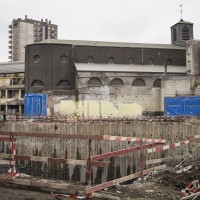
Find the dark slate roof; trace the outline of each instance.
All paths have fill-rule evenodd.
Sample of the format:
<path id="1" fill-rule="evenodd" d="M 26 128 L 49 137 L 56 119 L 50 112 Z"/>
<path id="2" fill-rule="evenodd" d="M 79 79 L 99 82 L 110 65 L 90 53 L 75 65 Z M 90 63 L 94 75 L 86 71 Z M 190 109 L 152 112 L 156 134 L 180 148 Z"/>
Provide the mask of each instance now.
<path id="1" fill-rule="evenodd" d="M 189 24 L 193 25 L 193 23 L 186 21 L 185 22 L 182 18 L 181 20 L 172 26 L 171 28 L 177 25 L 178 24 Z"/>
<path id="2" fill-rule="evenodd" d="M 91 71 L 89 72 L 134 72 L 139 73 L 137 72 L 146 73 L 164 73 L 165 71 L 164 66 L 162 65 L 144 65 L 126 64 L 107 64 L 81 63 L 75 63 L 75 66 L 77 71 L 87 72 Z M 169 73 L 173 73 L 186 74 L 187 71 L 186 66 L 179 66 L 169 65 L 167 68 L 167 72 Z"/>
<path id="3" fill-rule="evenodd" d="M 62 44 L 78 46 L 92 46 L 109 47 L 121 47 L 138 48 L 150 48 L 167 49 L 185 49 L 185 47 L 181 47 L 176 45 L 170 44 L 159 44 L 141 43 L 132 43 L 116 42 L 112 42 L 94 41 L 90 41 L 72 40 L 64 40 L 52 39 L 48 39 L 34 44 L 30 44 L 30 45 L 47 44 Z M 28 44 L 27 46 L 29 46 Z"/>
<path id="4" fill-rule="evenodd" d="M 24 73 L 25 71 L 25 66 L 24 62 L 3 62 L 5 63 L 0 63 L 0 74 L 9 73 Z"/>

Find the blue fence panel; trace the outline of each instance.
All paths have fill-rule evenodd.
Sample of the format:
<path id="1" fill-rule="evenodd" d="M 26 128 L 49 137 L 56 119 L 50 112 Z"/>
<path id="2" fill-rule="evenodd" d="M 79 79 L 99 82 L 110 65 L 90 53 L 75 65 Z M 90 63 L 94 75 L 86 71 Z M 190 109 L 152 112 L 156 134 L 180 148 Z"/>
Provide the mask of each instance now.
<path id="1" fill-rule="evenodd" d="M 47 94 L 25 94 L 24 98 L 24 102 L 25 116 L 28 117 L 46 117 L 47 115 Z"/>
<path id="2" fill-rule="evenodd" d="M 200 96 L 190 96 L 188 97 L 166 97 L 164 100 L 164 112 L 166 116 L 183 116 L 196 115 L 200 115 Z"/>

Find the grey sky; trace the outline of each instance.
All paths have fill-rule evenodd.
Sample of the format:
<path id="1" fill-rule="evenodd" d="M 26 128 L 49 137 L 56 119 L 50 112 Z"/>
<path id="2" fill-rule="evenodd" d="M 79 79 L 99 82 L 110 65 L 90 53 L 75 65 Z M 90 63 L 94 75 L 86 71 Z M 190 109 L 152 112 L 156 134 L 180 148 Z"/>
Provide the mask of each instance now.
<path id="1" fill-rule="evenodd" d="M 39 20 L 48 18 L 54 24 L 58 24 L 58 39 L 82 40 L 123 42 L 140 43 L 161 43 L 166 44 L 170 43 L 170 27 L 179 21 L 181 17 L 179 4 L 183 4 L 183 20 L 194 23 L 194 39 L 200 39 L 200 0 L 56 0 L 0 0 L 0 28 L 0 62 L 4 62 L 8 61 L 8 26 L 14 18 L 24 18 L 26 14 L 30 18 Z"/>

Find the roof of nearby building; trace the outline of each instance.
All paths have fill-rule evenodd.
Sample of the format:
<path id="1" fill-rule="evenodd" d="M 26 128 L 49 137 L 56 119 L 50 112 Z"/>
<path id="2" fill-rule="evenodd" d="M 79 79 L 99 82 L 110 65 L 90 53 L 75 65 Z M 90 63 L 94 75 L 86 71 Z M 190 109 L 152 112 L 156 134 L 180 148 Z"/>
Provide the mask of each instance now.
<path id="1" fill-rule="evenodd" d="M 0 74 L 9 73 L 24 73 L 25 71 L 25 66 L 24 62 L 2 62 L 4 63 L 0 63 Z"/>
<path id="2" fill-rule="evenodd" d="M 88 72 L 90 71 L 95 72 L 139 72 L 146 73 L 144 72 L 151 73 L 164 73 L 165 71 L 164 66 L 162 65 L 144 65 L 126 64 L 107 64 L 81 63 L 75 63 L 75 66 L 77 71 Z M 178 66 L 170 65 L 168 66 L 167 67 L 167 72 L 170 73 L 174 73 L 185 74 L 187 71 L 186 66 Z"/>
<path id="3" fill-rule="evenodd" d="M 34 44 L 30 44 L 30 45 L 47 44 L 65 44 L 77 46 L 92 46 L 109 47 L 120 47 L 137 48 L 150 48 L 167 49 L 180 49 L 184 50 L 185 48 L 186 47 L 181 47 L 176 45 L 170 44 L 159 44 L 141 43 L 132 43 L 118 42 L 114 42 L 96 41 L 90 41 L 72 40 L 64 40 L 52 39 L 48 39 Z M 29 46 L 28 44 L 27 46 Z"/>

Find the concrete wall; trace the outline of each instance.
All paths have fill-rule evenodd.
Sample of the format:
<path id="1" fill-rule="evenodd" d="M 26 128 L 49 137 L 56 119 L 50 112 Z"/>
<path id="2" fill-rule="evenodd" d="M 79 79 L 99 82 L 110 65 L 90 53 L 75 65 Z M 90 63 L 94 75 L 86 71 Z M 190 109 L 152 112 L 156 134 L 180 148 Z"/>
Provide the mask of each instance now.
<path id="1" fill-rule="evenodd" d="M 200 40 L 191 40 L 186 43 L 186 66 L 189 73 L 190 74 L 193 76 L 193 75 L 197 75 L 200 74 Z"/>

